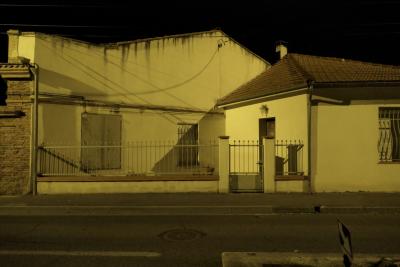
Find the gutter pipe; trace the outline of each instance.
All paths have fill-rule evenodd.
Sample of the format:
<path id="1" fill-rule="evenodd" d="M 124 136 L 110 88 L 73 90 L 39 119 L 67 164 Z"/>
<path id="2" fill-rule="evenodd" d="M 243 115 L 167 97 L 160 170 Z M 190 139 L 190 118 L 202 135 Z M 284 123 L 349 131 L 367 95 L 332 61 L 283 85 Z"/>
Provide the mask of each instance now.
<path id="1" fill-rule="evenodd" d="M 38 141 L 38 86 L 39 72 L 39 68 L 38 64 L 34 63 L 32 68 L 31 65 L 31 70 L 33 74 L 34 78 L 34 88 L 33 92 L 34 94 L 34 98 L 32 120 L 32 129 L 31 150 L 31 191 L 33 195 L 37 195 L 37 175 Z"/>
<path id="2" fill-rule="evenodd" d="M 308 154 L 307 152 L 308 160 L 308 189 L 309 193 L 312 193 L 312 176 L 311 165 L 312 167 L 311 160 L 311 155 L 312 153 L 311 148 L 312 148 L 311 144 L 312 140 L 311 136 L 312 122 L 311 123 L 312 117 L 312 98 L 314 86 L 314 81 L 309 81 L 308 84 L 308 92 L 309 90 L 308 96 L 309 94 L 308 103 L 308 121 L 307 119 L 308 125 L 308 129 L 307 133 L 308 137 Z"/>

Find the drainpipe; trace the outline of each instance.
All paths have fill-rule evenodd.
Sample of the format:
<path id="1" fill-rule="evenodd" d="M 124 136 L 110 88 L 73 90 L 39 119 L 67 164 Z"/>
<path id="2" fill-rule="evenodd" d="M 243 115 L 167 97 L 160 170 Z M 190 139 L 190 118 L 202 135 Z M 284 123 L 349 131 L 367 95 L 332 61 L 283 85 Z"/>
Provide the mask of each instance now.
<path id="1" fill-rule="evenodd" d="M 312 140 L 311 135 L 312 124 L 311 126 L 312 112 L 312 98 L 314 83 L 314 81 L 309 81 L 308 84 L 309 93 L 308 104 L 308 151 L 308 167 L 309 187 L 309 193 L 312 193 L 312 183 L 311 158 L 312 151 L 311 150 L 311 144 Z"/>
<path id="2" fill-rule="evenodd" d="M 31 152 L 31 191 L 33 195 L 37 194 L 37 166 L 38 144 L 38 84 L 39 72 L 39 68 L 38 64 L 34 63 L 33 66 L 33 71 L 32 68 L 32 64 L 31 66 L 31 70 L 33 74 L 34 78 L 34 101 L 33 106 L 32 123 L 33 131 L 32 129 Z"/>

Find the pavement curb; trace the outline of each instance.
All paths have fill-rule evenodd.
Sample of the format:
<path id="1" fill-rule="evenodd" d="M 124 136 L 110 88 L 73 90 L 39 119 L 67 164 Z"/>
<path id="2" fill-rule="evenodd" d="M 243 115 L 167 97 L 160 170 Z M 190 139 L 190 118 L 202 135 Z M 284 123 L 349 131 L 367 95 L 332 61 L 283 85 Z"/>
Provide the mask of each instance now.
<path id="1" fill-rule="evenodd" d="M 400 214 L 400 207 L 330 207 L 326 206 L 306 207 L 261 206 L 201 206 L 197 205 L 187 206 L 179 206 L 175 205 L 171 206 L 160 205 L 148 206 L 116 206 L 82 205 L 50 205 L 46 206 L 42 205 L 35 206 L 23 205 L 0 205 L 0 216 L 38 216 L 42 215 L 51 216 L 75 215 L 84 216 L 102 216 L 119 215 L 123 216 L 136 215 L 262 215 L 285 214 L 377 214 Z"/>
<path id="2" fill-rule="evenodd" d="M 373 207 L 365 206 L 342 207 L 328 206 L 322 206 L 320 209 L 322 214 L 323 213 L 339 213 L 344 214 L 365 213 L 369 213 L 390 214 L 396 214 L 400 213 L 400 207 L 383 207 L 371 206 Z"/>
<path id="3" fill-rule="evenodd" d="M 277 206 L 272 208 L 272 212 L 277 214 L 292 213 L 299 213 L 320 214 L 318 213 L 325 214 L 366 214 L 370 213 L 385 214 L 400 214 L 400 207 L 384 207 L 372 206 L 374 207 L 366 206 L 324 206 L 302 207 L 285 207 Z"/>

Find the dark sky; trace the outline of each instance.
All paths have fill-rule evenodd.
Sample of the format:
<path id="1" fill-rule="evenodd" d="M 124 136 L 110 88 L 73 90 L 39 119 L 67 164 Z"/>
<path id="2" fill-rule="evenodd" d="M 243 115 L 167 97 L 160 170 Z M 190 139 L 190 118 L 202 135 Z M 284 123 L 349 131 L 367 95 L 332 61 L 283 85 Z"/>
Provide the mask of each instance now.
<path id="1" fill-rule="evenodd" d="M 400 65 L 400 1 L 371 0 L 339 1 L 320 0 L 316 1 L 294 1 L 286 0 L 264 1 L 260 0 L 170 1 L 143 0 L 139 1 L 108 1 L 102 0 L 92 3 L 81 1 L 30 1 L 4 0 L 0 3 L 1 61 L 6 61 L 5 32 L 10 28 L 17 28 L 23 31 L 35 31 L 60 34 L 73 38 L 99 43 L 121 41 L 208 30 L 220 28 L 229 35 L 271 63 L 276 62 L 278 56 L 275 52 L 275 41 L 282 40 L 288 42 L 289 52 L 326 56 L 333 56 L 380 63 Z"/>

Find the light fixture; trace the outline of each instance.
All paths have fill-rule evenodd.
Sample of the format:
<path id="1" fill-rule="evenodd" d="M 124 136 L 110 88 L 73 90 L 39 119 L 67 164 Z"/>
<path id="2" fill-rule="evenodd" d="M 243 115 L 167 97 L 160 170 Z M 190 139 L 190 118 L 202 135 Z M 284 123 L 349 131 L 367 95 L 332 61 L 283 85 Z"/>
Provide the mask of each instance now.
<path id="1" fill-rule="evenodd" d="M 260 106 L 260 110 L 262 114 L 262 115 L 266 117 L 268 113 L 269 108 L 268 107 L 266 104 L 264 104 Z"/>

